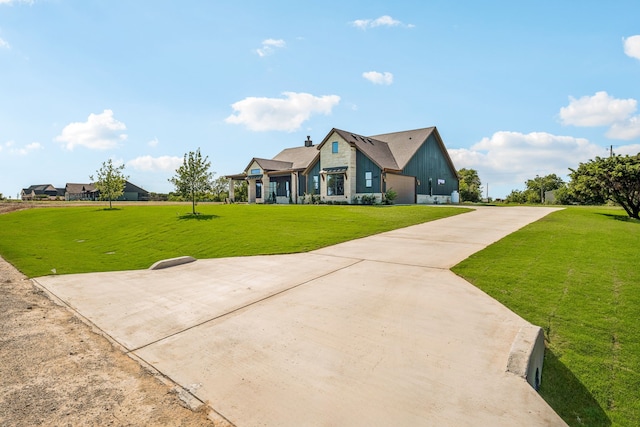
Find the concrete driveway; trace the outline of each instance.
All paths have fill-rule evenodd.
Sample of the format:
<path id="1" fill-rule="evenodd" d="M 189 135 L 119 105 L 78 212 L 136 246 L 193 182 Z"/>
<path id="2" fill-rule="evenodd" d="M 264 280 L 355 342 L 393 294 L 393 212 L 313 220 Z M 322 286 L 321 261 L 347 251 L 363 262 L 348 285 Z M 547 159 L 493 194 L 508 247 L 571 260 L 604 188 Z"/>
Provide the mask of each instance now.
<path id="1" fill-rule="evenodd" d="M 561 426 L 566 425 L 523 378 L 506 370 L 521 331 L 530 324 L 447 269 L 517 229 L 550 213 L 555 209 L 526 207 L 500 208 L 486 207 L 461 215 L 385 233 L 301 254 L 201 260 L 167 269 L 41 277 L 33 280 L 75 311 L 141 361 L 153 367 L 216 411 L 211 416 L 239 426 L 344 426 L 348 425 L 503 426 Z"/>

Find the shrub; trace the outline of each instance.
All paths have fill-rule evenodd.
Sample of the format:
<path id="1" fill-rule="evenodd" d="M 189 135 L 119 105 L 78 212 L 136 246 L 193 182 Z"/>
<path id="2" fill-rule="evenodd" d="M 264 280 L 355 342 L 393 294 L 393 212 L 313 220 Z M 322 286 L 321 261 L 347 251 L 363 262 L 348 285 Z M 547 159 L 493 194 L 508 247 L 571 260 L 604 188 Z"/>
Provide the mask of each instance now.
<path id="1" fill-rule="evenodd" d="M 397 197 L 397 192 L 391 188 L 387 190 L 387 191 L 385 194 L 385 198 L 384 203 L 388 205 L 393 204 L 393 202 Z"/>

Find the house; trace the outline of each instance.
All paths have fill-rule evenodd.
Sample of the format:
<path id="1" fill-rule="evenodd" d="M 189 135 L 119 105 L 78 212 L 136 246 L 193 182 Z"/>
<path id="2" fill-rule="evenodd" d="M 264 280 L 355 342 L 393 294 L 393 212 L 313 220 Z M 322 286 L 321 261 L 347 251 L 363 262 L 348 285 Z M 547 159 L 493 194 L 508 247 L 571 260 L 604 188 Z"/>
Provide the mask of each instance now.
<path id="1" fill-rule="evenodd" d="M 93 184 L 71 183 L 67 183 L 65 187 L 65 201 L 76 201 L 80 200 L 85 201 L 94 201 L 99 200 L 99 192 Z"/>
<path id="2" fill-rule="evenodd" d="M 243 173 L 227 176 L 230 180 L 230 198 L 233 198 L 233 180 L 247 180 L 250 203 L 302 203 L 312 195 L 325 202 L 356 203 L 364 196 L 373 196 L 380 202 L 388 190 L 392 189 L 398 194 L 395 203 L 407 204 L 420 203 L 450 203 L 452 198 L 457 201 L 458 175 L 436 127 L 377 135 L 368 137 L 335 128 L 331 130 L 318 146 L 314 146 L 308 136 L 304 146 L 284 150 L 272 159 L 253 158 Z"/>
<path id="3" fill-rule="evenodd" d="M 64 198 L 64 189 L 56 188 L 49 184 L 44 184 L 42 185 L 31 185 L 30 187 L 21 190 L 21 199 L 26 201 L 27 200 L 41 200 L 45 199 L 50 200 L 54 200 L 57 198 Z"/>
<path id="4" fill-rule="evenodd" d="M 80 200 L 87 200 L 94 201 L 100 199 L 100 193 L 93 183 L 67 183 L 65 189 L 65 200 L 69 201 Z M 116 200 L 120 201 L 149 201 L 149 192 L 125 180 L 125 186 L 123 195 Z"/>
<path id="5" fill-rule="evenodd" d="M 125 186 L 123 194 L 118 200 L 121 201 L 149 201 L 150 196 L 148 191 L 141 188 L 133 184 L 128 181 L 125 181 Z"/>

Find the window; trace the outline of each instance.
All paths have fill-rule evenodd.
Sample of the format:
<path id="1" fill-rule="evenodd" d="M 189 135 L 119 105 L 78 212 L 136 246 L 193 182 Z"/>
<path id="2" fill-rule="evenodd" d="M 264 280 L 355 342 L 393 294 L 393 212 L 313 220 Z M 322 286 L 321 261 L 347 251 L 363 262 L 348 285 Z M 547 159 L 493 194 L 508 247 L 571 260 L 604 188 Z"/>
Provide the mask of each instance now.
<path id="1" fill-rule="evenodd" d="M 319 194 L 319 177 L 318 175 L 314 175 L 313 178 L 313 182 L 312 193 L 315 194 Z"/>
<path id="2" fill-rule="evenodd" d="M 256 182 L 256 198 L 262 198 L 262 183 L 260 182 Z"/>
<path id="3" fill-rule="evenodd" d="M 327 177 L 327 195 L 330 196 L 344 195 L 344 174 L 329 174 Z"/>
<path id="4" fill-rule="evenodd" d="M 260 174 L 260 169 L 251 169 L 250 174 L 252 175 L 256 175 Z"/>
<path id="5" fill-rule="evenodd" d="M 332 142 L 332 153 L 338 153 L 338 143 L 339 142 L 336 141 Z"/>
<path id="6" fill-rule="evenodd" d="M 365 187 L 370 188 L 372 187 L 372 172 L 365 172 Z"/>

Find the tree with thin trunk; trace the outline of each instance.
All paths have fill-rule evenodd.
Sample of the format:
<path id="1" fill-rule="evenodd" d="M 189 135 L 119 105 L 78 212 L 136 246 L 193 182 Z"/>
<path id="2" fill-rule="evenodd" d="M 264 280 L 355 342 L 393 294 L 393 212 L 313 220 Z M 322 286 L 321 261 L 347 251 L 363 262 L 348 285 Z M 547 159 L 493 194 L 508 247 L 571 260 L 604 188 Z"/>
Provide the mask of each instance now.
<path id="1" fill-rule="evenodd" d="M 96 173 L 96 179 L 92 174 L 89 180 L 94 181 L 94 185 L 100 193 L 100 200 L 109 200 L 109 209 L 112 209 L 112 201 L 117 199 L 124 194 L 127 177 L 122 172 L 125 166 L 124 164 L 116 166 L 113 163 L 111 158 L 107 162 L 103 162 L 101 168 Z"/>
<path id="2" fill-rule="evenodd" d="M 183 163 L 176 171 L 176 175 L 168 180 L 174 184 L 177 193 L 181 194 L 184 198 L 192 201 L 192 214 L 196 215 L 197 213 L 195 208 L 197 200 L 201 198 L 208 192 L 212 190 L 213 177 L 215 172 L 209 172 L 210 164 L 207 157 L 203 158 L 200 152 L 200 148 L 195 152 L 189 152 L 184 155 Z"/>

